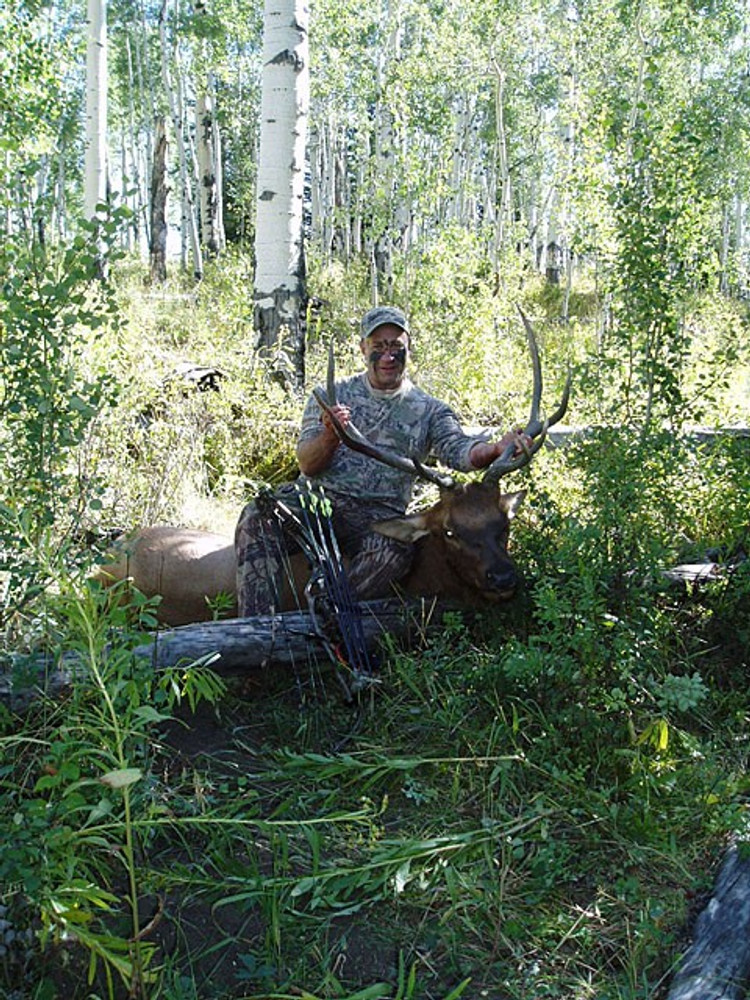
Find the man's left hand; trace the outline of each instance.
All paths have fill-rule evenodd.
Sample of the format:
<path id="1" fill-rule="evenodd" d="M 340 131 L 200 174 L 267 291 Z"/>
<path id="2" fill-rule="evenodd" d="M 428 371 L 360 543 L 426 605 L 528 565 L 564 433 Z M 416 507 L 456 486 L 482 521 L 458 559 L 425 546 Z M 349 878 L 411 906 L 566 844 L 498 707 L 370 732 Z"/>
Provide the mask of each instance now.
<path id="1" fill-rule="evenodd" d="M 485 468 L 504 453 L 509 446 L 514 445 L 513 456 L 517 456 L 532 446 L 533 440 L 530 436 L 524 433 L 522 428 L 517 428 L 505 434 L 497 442 L 480 442 L 473 447 L 470 454 L 472 465 L 478 469 Z"/>
<path id="2" fill-rule="evenodd" d="M 524 432 L 523 428 L 518 428 L 514 429 L 503 436 L 498 443 L 498 457 L 510 444 L 514 445 L 513 455 L 516 456 L 530 449 L 533 443 L 533 438 Z"/>

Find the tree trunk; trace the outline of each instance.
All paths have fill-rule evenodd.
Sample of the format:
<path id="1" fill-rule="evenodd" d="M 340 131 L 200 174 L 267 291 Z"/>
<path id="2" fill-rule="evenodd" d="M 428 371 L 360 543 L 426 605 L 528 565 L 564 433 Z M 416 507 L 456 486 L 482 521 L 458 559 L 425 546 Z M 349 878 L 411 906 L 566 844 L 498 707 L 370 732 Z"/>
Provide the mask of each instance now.
<path id="1" fill-rule="evenodd" d="M 303 208 L 307 119 L 309 101 L 308 8 L 305 0 L 265 0 L 260 144 L 257 187 L 255 248 L 254 311 L 258 350 L 270 360 L 284 380 L 298 387 L 304 383 L 306 283 L 303 237 Z M 291 371 L 283 355 L 291 358 Z"/>
<path id="2" fill-rule="evenodd" d="M 203 258 L 199 232 L 198 214 L 195 202 L 194 185 L 197 181 L 197 166 L 193 141 L 187 126 L 186 105 L 186 81 L 178 64 L 177 82 L 175 92 L 177 102 L 176 114 L 180 127 L 177 137 L 182 193 L 182 202 L 183 232 L 187 234 L 193 262 L 193 275 L 197 282 L 203 278 Z"/>
<path id="3" fill-rule="evenodd" d="M 67 219 L 65 179 L 65 156 L 64 149 L 60 149 L 57 154 L 57 167 L 53 213 L 54 225 L 58 241 L 63 242 L 67 237 Z"/>
<path id="4" fill-rule="evenodd" d="M 750 981 L 750 857 L 747 853 L 747 843 L 732 847 L 728 853 L 716 884 L 713 897 L 696 922 L 693 941 L 675 976 L 667 1000 L 743 1000 L 747 995 L 747 988 Z"/>
<path id="5" fill-rule="evenodd" d="M 323 123 L 310 136 L 309 152 L 311 199 L 311 223 L 310 232 L 313 242 L 321 247 L 325 260 L 331 260 L 332 240 L 330 235 L 331 217 L 329 205 L 327 180 L 328 176 L 327 139 L 328 123 Z"/>
<path id="6" fill-rule="evenodd" d="M 375 145 L 372 169 L 370 204 L 372 232 L 370 236 L 370 259 L 372 268 L 371 283 L 371 301 L 376 305 L 382 297 L 390 302 L 393 283 L 392 256 L 392 222 L 394 175 L 394 132 L 391 112 L 385 99 L 385 86 L 387 58 L 384 53 L 379 60 L 377 83 L 378 97 L 375 108 L 374 141 Z M 398 39 L 398 34 L 389 33 L 390 37 Z"/>
<path id="7" fill-rule="evenodd" d="M 493 244 L 493 267 L 499 280 L 500 272 L 500 261 L 506 246 L 507 234 L 510 227 L 512 210 L 512 191 L 508 155 L 505 116 L 505 72 L 498 62 L 494 60 L 495 80 L 495 127 L 496 131 L 495 152 L 497 176 L 496 187 L 497 202 Z"/>
<path id="8" fill-rule="evenodd" d="M 127 196 L 124 194 L 132 182 L 130 174 L 126 134 L 125 130 L 121 130 L 119 135 L 120 145 L 120 167 L 119 190 L 123 192 L 124 201 L 127 203 Z M 122 248 L 131 253 L 133 252 L 135 241 L 135 234 L 132 226 L 123 226 L 120 231 L 120 241 Z"/>
<path id="9" fill-rule="evenodd" d="M 145 201 L 141 167 L 141 152 L 139 148 L 135 106 L 136 90 L 132 47 L 130 37 L 125 36 L 128 78 L 127 109 L 127 146 L 130 162 L 130 174 L 127 178 L 127 186 L 132 189 L 132 206 L 133 216 L 130 229 L 137 254 L 141 251 L 144 245 L 144 240 L 143 225 L 145 217 L 144 205 Z"/>
<path id="10" fill-rule="evenodd" d="M 166 180 L 167 141 L 165 120 L 163 116 L 156 119 L 154 157 L 152 169 L 150 207 L 150 279 L 153 284 L 163 283 L 167 276 L 166 254 L 167 238 L 167 225 L 166 204 L 169 191 Z"/>
<path id="11" fill-rule="evenodd" d="M 735 205 L 734 222 L 734 237 L 733 242 L 734 252 L 739 260 L 741 253 L 745 246 L 745 218 L 746 204 L 741 194 L 736 192 L 734 201 Z M 736 290 L 737 297 L 744 297 L 747 290 L 747 272 L 745 267 L 741 266 L 738 269 L 738 286 Z"/>
<path id="12" fill-rule="evenodd" d="M 176 86 L 172 81 L 169 64 L 169 53 L 166 29 L 167 13 L 167 0 L 163 0 L 160 16 L 160 33 L 162 53 L 162 76 L 169 103 L 177 145 L 182 193 L 182 237 L 189 242 L 193 259 L 193 272 L 196 280 L 201 280 L 203 273 L 203 264 L 195 210 L 191 174 L 188 163 L 188 151 L 186 147 L 183 87 L 179 72 Z"/>
<path id="13" fill-rule="evenodd" d="M 154 158 L 154 143 L 156 139 L 153 129 L 153 125 L 159 117 L 154 90 L 154 77 L 146 41 L 147 33 L 144 11 L 142 25 L 136 25 L 134 31 L 134 75 L 133 84 L 135 96 L 134 107 L 138 109 L 140 114 L 138 121 L 137 142 L 134 137 L 134 147 L 137 147 L 141 165 L 140 175 L 146 180 L 139 196 L 140 200 L 141 221 L 144 232 L 145 245 L 150 247 L 151 239 L 149 224 L 149 192 L 146 186 Z"/>
<path id="14" fill-rule="evenodd" d="M 104 202 L 106 197 L 107 88 L 108 77 L 107 64 L 107 37 L 106 0 L 88 0 L 87 9 L 88 30 L 87 35 L 86 92 L 86 146 L 85 153 L 84 210 L 86 219 L 93 219 L 96 214 L 97 205 Z"/>
<path id="15" fill-rule="evenodd" d="M 198 170 L 200 236 L 201 242 L 210 256 L 217 256 L 225 249 L 225 240 L 222 213 L 221 169 L 219 127 L 214 113 L 213 92 L 213 81 L 210 74 L 207 87 L 199 96 L 196 103 L 196 146 Z"/>

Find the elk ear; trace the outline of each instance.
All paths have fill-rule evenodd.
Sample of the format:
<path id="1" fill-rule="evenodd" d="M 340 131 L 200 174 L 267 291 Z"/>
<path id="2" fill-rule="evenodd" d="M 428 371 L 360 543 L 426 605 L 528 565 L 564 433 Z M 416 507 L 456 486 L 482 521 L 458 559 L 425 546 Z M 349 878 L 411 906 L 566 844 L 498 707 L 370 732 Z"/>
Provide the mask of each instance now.
<path id="1" fill-rule="evenodd" d="M 499 507 L 507 516 L 510 520 L 514 517 L 518 509 L 526 497 L 527 491 L 523 490 L 512 494 L 501 494 L 499 498 Z"/>
<path id="2" fill-rule="evenodd" d="M 430 533 L 426 518 L 423 513 L 418 512 L 413 514 L 399 518 L 393 518 L 373 523 L 371 528 L 381 534 L 404 542 L 411 543 Z"/>

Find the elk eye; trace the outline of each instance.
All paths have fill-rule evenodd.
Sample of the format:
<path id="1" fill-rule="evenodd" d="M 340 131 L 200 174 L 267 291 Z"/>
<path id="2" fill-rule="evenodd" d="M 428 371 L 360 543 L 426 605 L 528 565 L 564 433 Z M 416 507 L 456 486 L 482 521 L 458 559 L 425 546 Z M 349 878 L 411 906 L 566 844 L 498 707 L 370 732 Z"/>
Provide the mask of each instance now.
<path id="1" fill-rule="evenodd" d="M 444 528 L 444 536 L 447 538 L 451 538 L 455 537 L 455 533 L 452 529 L 448 528 Z"/>

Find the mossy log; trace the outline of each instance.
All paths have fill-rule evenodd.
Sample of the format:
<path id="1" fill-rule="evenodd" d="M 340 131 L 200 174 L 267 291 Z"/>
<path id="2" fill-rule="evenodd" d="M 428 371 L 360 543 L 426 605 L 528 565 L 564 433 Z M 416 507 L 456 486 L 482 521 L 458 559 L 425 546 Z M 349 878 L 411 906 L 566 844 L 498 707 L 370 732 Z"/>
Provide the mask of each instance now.
<path id="1" fill-rule="evenodd" d="M 726 856 L 711 899 L 696 921 L 692 943 L 685 955 L 672 982 L 668 1000 L 741 1000 L 746 997 L 750 980 L 750 844 L 740 844 L 732 847 Z"/>

